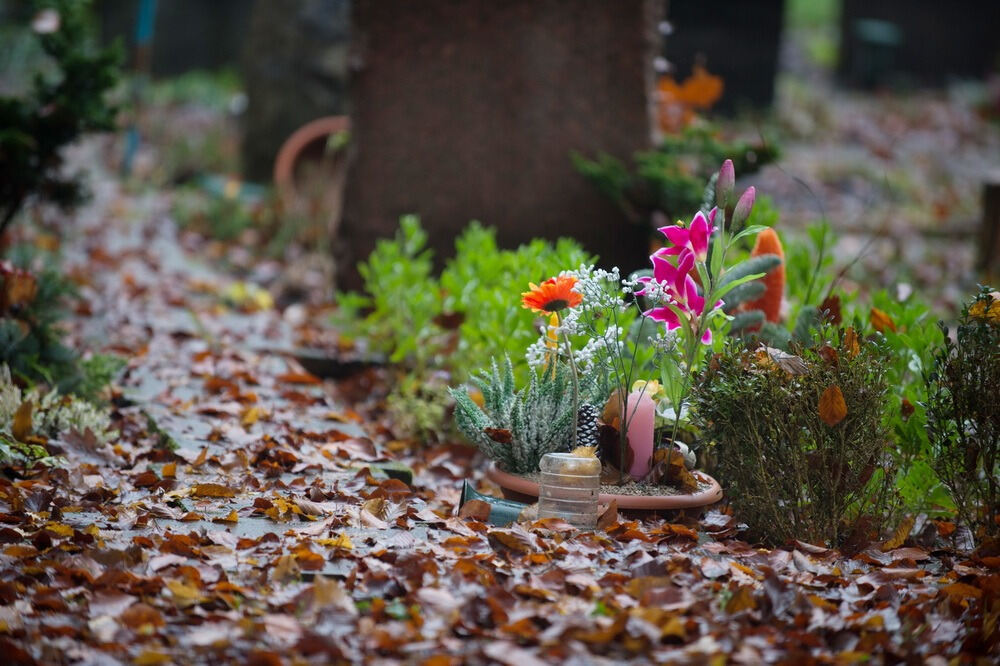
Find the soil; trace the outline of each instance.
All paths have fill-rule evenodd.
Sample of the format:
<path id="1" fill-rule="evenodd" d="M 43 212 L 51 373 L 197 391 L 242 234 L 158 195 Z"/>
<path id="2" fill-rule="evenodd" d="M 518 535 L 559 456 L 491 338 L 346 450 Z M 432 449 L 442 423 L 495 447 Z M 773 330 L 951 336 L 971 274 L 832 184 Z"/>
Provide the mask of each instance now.
<path id="1" fill-rule="evenodd" d="M 603 494 L 613 494 L 633 496 L 660 496 L 667 495 L 671 496 L 691 494 L 674 487 L 633 481 L 629 481 L 621 485 L 605 483 L 601 484 L 599 492 Z M 696 475 L 698 482 L 698 493 L 706 490 L 712 485 L 703 478 Z M 540 472 L 518 475 L 535 483 L 540 483 Z"/>

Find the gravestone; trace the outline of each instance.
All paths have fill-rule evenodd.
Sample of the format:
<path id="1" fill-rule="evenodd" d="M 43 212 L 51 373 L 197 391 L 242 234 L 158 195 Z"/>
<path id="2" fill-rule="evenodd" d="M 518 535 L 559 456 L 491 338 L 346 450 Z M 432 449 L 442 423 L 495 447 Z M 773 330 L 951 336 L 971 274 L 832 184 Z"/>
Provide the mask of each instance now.
<path id="1" fill-rule="evenodd" d="M 346 89 L 349 22 L 349 0 L 267 0 L 255 4 L 246 41 L 242 70 L 248 99 L 244 120 L 242 151 L 244 175 L 251 180 L 265 182 L 271 179 L 274 160 L 283 141 L 300 126 L 319 117 L 344 114 L 346 106 Z"/>
<path id="2" fill-rule="evenodd" d="M 648 231 L 625 223 L 617 210 L 574 170 L 570 156 L 574 150 L 592 156 L 601 150 L 628 162 L 635 151 L 652 147 L 654 136 L 654 61 L 659 49 L 660 2 L 653 0 L 503 0 L 358 0 L 352 5 L 351 159 L 340 238 L 335 242 L 340 287 L 358 287 L 357 261 L 366 257 L 378 238 L 394 235 L 401 214 L 419 213 L 439 263 L 453 251 L 453 239 L 473 218 L 498 228 L 498 242 L 507 248 L 535 237 L 574 236 L 606 263 L 631 268 L 646 262 Z"/>
<path id="3" fill-rule="evenodd" d="M 251 13 L 258 2 L 253 0 L 163 0 L 156 3 L 156 8 L 150 65 L 150 73 L 155 77 L 174 76 L 196 69 L 214 69 L 237 65 L 243 48 Z M 140 1 L 136 0 L 100 0 L 94 3 L 99 23 L 102 42 L 108 43 L 116 39 L 121 39 L 131 57 L 135 46 L 135 33 Z"/>
<path id="4" fill-rule="evenodd" d="M 841 43 L 837 72 L 840 81 L 852 86 L 869 87 L 902 83 L 937 86 L 956 78 L 984 78 L 1000 64 L 1000 38 L 996 35 L 1000 24 L 1000 3 L 996 0 L 951 0 L 945 3 L 938 0 L 843 0 L 840 23 Z M 879 40 L 880 33 L 890 33 L 895 39 Z M 873 36 L 872 26 L 881 26 L 882 30 Z M 891 53 L 880 52 L 891 48 Z M 891 41 L 888 45 L 879 41 Z"/>
<path id="5" fill-rule="evenodd" d="M 718 111 L 731 112 L 747 107 L 768 107 L 773 100 L 784 11 L 784 0 L 668 0 L 667 18 L 672 30 L 664 40 L 664 56 L 673 67 L 672 75 L 679 81 L 691 74 L 693 65 L 700 61 L 711 74 L 722 77 L 725 86 L 722 98 L 713 108 Z"/>

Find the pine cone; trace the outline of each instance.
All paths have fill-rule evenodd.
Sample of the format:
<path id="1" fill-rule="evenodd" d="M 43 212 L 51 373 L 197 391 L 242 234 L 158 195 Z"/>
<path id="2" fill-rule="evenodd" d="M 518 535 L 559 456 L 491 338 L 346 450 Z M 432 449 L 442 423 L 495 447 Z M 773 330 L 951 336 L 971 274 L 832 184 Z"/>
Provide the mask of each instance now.
<path id="1" fill-rule="evenodd" d="M 598 437 L 598 422 L 599 410 L 595 406 L 585 403 L 580 405 L 578 413 L 577 434 L 577 446 L 597 447 L 599 442 Z"/>

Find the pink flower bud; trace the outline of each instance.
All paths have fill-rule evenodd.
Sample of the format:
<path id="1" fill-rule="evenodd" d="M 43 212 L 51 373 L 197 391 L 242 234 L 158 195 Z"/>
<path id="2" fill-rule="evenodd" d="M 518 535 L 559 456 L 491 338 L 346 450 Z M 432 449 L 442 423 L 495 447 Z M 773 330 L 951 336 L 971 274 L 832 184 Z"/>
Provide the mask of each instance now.
<path id="1" fill-rule="evenodd" d="M 717 204 L 720 208 L 727 209 L 732 198 L 735 185 L 735 176 L 733 163 L 731 159 L 726 159 L 720 169 L 716 183 L 716 192 Z"/>
<path id="2" fill-rule="evenodd" d="M 733 211 L 732 222 L 734 228 L 740 228 L 748 219 L 755 201 L 755 189 L 752 185 L 741 195 Z"/>

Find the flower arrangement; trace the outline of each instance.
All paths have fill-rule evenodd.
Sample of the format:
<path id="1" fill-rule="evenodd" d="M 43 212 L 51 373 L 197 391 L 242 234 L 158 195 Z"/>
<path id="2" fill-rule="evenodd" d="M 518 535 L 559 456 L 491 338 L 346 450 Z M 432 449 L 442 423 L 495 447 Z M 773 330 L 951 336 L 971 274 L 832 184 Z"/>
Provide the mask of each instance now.
<path id="1" fill-rule="evenodd" d="M 727 326 L 731 317 L 722 311 L 727 293 L 762 277 L 781 260 L 773 255 L 760 255 L 728 267 L 725 262 L 735 244 L 765 227 L 746 226 L 756 195 L 752 187 L 735 199 L 732 162 L 726 160 L 719 174 L 716 187 L 717 207 L 696 213 L 690 222 L 661 227 L 667 245 L 650 256 L 651 268 L 623 279 L 618 268 L 603 270 L 587 264 L 533 284 L 521 295 L 522 307 L 543 316 L 538 323 L 539 338 L 526 349 L 526 359 L 535 372 L 528 386 L 517 390 L 511 373 L 494 364 L 491 372 L 481 374 L 473 380 L 483 397 L 478 403 L 466 389 L 454 389 L 457 427 L 508 473 L 533 473 L 542 454 L 584 446 L 598 447 L 606 481 L 680 484 L 693 491 L 684 463 L 691 460 L 678 438 L 692 386 L 715 336 Z M 659 438 L 655 436 L 655 422 L 666 423 Z"/>

